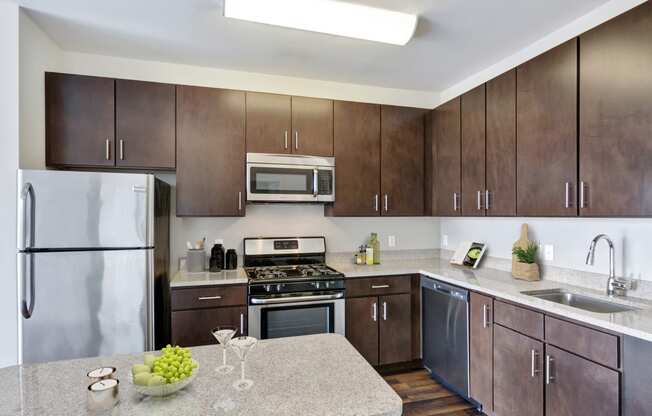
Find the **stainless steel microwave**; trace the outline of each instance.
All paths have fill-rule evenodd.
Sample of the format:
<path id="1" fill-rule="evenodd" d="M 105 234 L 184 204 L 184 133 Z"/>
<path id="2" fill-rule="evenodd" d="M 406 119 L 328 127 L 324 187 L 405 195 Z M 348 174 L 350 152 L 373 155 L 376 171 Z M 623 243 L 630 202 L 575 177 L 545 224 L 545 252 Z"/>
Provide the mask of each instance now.
<path id="1" fill-rule="evenodd" d="M 335 198 L 335 157 L 330 157 L 253 153 L 247 153 L 247 200 L 255 202 L 333 202 Z"/>

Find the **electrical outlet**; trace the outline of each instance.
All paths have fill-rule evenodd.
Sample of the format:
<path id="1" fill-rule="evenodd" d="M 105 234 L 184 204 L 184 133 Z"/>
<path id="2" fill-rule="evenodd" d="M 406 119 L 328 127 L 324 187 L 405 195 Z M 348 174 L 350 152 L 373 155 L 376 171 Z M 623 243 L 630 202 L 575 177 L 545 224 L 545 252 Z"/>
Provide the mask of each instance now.
<path id="1" fill-rule="evenodd" d="M 448 235 L 443 235 L 441 241 L 442 247 L 448 247 Z"/>
<path id="2" fill-rule="evenodd" d="M 553 261 L 554 259 L 554 246 L 550 244 L 546 244 L 545 246 L 544 244 L 544 259 L 547 261 Z"/>
<path id="3" fill-rule="evenodd" d="M 388 246 L 391 247 L 395 247 L 396 245 L 396 237 L 393 235 L 389 235 L 388 238 Z"/>

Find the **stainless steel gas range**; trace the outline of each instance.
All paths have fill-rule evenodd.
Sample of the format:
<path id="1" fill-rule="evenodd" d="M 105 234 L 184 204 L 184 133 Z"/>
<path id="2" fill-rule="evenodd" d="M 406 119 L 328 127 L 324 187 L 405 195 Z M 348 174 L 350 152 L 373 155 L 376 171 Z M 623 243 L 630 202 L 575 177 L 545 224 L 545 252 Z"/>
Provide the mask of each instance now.
<path id="1" fill-rule="evenodd" d="M 344 335 L 345 328 L 344 275 L 325 265 L 326 246 L 324 237 L 297 237 L 295 238 L 245 238 L 244 243 L 244 266 L 249 279 L 248 296 L 249 308 L 248 312 L 249 334 L 254 337 L 264 339 L 323 333 L 338 333 Z"/>

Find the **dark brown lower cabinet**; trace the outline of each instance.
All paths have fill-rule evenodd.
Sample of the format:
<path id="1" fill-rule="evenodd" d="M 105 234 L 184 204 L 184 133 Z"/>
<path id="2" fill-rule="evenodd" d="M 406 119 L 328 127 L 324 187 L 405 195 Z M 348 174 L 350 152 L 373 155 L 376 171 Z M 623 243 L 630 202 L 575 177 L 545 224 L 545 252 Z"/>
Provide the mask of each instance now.
<path id="1" fill-rule="evenodd" d="M 218 326 L 232 326 L 237 328 L 246 334 L 247 316 L 247 306 L 236 306 L 234 307 L 229 307 L 202 309 L 196 309 L 180 311 L 173 311 L 171 321 L 171 334 L 172 344 L 187 347 L 213 344 L 218 343 L 209 331 Z"/>
<path id="2" fill-rule="evenodd" d="M 488 411 L 492 411 L 493 407 L 493 326 L 492 321 L 493 299 L 489 297 L 472 292 L 470 298 L 470 342 L 469 346 L 470 350 L 470 377 L 469 381 L 470 387 L 470 397 L 482 405 L 483 410 Z"/>
<path id="3" fill-rule="evenodd" d="M 546 416 L 573 416 L 580 415 L 603 416 L 619 416 L 619 379 L 620 375 L 618 372 L 546 344 L 546 370 Z"/>
<path id="4" fill-rule="evenodd" d="M 497 416 L 544 416 L 544 380 L 542 368 L 543 360 L 543 343 L 498 325 L 494 325 L 494 412 Z"/>
<path id="5" fill-rule="evenodd" d="M 351 298 L 346 300 L 346 336 L 349 341 L 368 362 L 372 365 L 378 365 L 379 361 L 379 345 L 378 306 L 378 297 L 364 297 L 360 298 Z"/>
<path id="6" fill-rule="evenodd" d="M 380 315 L 379 324 L 380 329 L 379 334 L 380 343 L 379 347 L 380 353 L 380 365 L 410 361 L 412 357 L 411 340 L 412 331 L 411 318 L 411 294 L 402 294 L 400 295 L 379 296 Z"/>
<path id="7" fill-rule="evenodd" d="M 412 357 L 412 323 L 411 294 L 406 294 L 352 298 L 346 299 L 346 337 L 367 360 L 371 365 L 383 365 L 410 361 Z"/>

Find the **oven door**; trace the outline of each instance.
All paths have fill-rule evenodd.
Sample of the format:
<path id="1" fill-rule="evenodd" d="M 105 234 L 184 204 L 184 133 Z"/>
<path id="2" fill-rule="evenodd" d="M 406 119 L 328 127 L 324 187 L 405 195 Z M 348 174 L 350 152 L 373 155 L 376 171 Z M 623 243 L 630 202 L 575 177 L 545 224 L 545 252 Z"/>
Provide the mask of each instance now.
<path id="1" fill-rule="evenodd" d="M 305 301 L 294 300 L 287 302 L 274 303 L 250 304 L 248 312 L 249 335 L 259 339 L 267 339 L 325 333 L 332 333 L 345 334 L 345 300 L 341 298 L 327 300 Z"/>
<path id="2" fill-rule="evenodd" d="M 254 201 L 281 202 L 287 201 L 292 202 L 329 202 L 334 201 L 334 167 L 317 167 L 297 165 L 247 163 L 247 201 Z"/>

